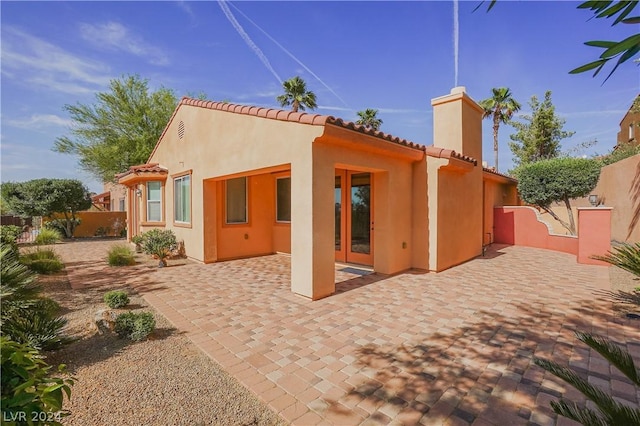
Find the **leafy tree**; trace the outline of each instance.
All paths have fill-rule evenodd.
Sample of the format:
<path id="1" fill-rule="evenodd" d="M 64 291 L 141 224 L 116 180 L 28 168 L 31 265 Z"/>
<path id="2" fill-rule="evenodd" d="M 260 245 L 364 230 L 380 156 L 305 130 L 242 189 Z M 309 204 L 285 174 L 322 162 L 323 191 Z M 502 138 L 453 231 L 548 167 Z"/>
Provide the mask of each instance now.
<path id="1" fill-rule="evenodd" d="M 78 155 L 80 167 L 103 182 L 115 181 L 115 174 L 126 171 L 130 166 L 145 163 L 169 120 L 177 104 L 177 99 L 172 90 L 161 88 L 154 92 L 149 92 L 147 80 L 134 75 L 112 80 L 110 84 L 110 91 L 96 94 L 96 103 L 92 105 L 77 104 L 73 105 L 65 105 L 64 109 L 69 113 L 74 123 L 70 131 L 71 135 L 57 138 L 52 149 L 57 152 Z"/>
<path id="2" fill-rule="evenodd" d="M 378 131 L 383 121 L 377 117 L 378 109 L 372 109 L 368 108 L 362 111 L 358 111 L 357 114 L 360 118 L 356 122 L 356 124 L 365 126 L 366 127 Z"/>
<path id="3" fill-rule="evenodd" d="M 605 81 L 614 73 L 618 66 L 632 58 L 640 51 L 640 34 L 635 34 L 621 41 L 591 41 L 585 42 L 585 45 L 605 49 L 598 59 L 594 61 L 578 67 L 568 73 L 575 74 L 581 73 L 595 69 L 593 77 L 597 76 L 604 66 L 613 59 L 619 58 L 611 71 L 604 81 Z M 616 16 L 612 26 L 622 23 L 627 24 L 640 24 L 640 16 L 627 17 L 635 9 L 639 2 L 637 0 L 605 1 L 598 1 L 590 0 L 584 2 L 577 6 L 578 9 L 589 9 L 593 14 L 595 18 L 603 18 L 608 19 Z M 490 0 L 487 8 L 487 12 L 491 10 L 497 2 L 497 0 Z M 482 0 L 474 10 L 477 10 L 486 0 Z"/>
<path id="4" fill-rule="evenodd" d="M 484 109 L 483 118 L 491 118 L 493 122 L 494 152 L 494 163 L 496 171 L 498 171 L 498 132 L 501 123 L 508 123 L 511 119 L 514 113 L 519 111 L 521 106 L 513 97 L 509 88 L 501 87 L 503 88 L 493 88 L 491 97 L 483 100 L 478 104 Z"/>
<path id="5" fill-rule="evenodd" d="M 88 209 L 91 205 L 90 191 L 79 180 L 71 179 L 55 179 L 44 178 L 23 182 L 8 182 L 2 184 L 2 196 L 9 205 L 11 210 L 22 216 L 50 216 L 56 213 L 64 214 L 65 233 L 68 238 L 73 237 L 73 233 L 77 224 L 76 212 Z"/>
<path id="6" fill-rule="evenodd" d="M 576 235 L 575 223 L 571 206 L 570 199 L 587 196 L 597 184 L 600 173 L 600 162 L 590 159 L 565 157 L 539 161 L 521 166 L 517 171 L 518 181 L 518 191 L 523 200 L 527 203 L 541 208 L 562 224 L 572 235 Z M 564 201 L 568 213 L 569 223 L 562 220 L 550 209 L 551 203 Z"/>
<path id="7" fill-rule="evenodd" d="M 551 91 L 547 91 L 541 103 L 534 94 L 529 103 L 532 111 L 531 115 L 522 116 L 525 122 L 514 121 L 510 123 L 518 132 L 511 135 L 510 148 L 514 155 L 514 161 L 516 165 L 525 164 L 545 159 L 556 158 L 560 153 L 560 140 L 571 136 L 575 133 L 562 130 L 566 120 L 556 117 L 554 105 L 551 100 Z"/>
<path id="8" fill-rule="evenodd" d="M 292 112 L 297 112 L 300 110 L 305 111 L 306 108 L 313 110 L 317 108 L 316 96 L 314 92 L 307 90 L 305 81 L 298 76 L 297 76 L 283 82 L 283 86 L 285 93 L 276 98 L 282 107 L 292 105 Z"/>

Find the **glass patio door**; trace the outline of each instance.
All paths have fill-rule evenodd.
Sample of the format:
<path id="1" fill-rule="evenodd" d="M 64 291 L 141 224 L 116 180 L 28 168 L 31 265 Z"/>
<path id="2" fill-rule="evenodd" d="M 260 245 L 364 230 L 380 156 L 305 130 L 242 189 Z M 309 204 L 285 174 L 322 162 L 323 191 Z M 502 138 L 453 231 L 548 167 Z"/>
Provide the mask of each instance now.
<path id="1" fill-rule="evenodd" d="M 372 173 L 341 170 L 337 170 L 336 175 L 334 195 L 335 201 L 335 233 L 336 261 L 369 265 L 373 265 L 373 234 L 372 179 Z"/>

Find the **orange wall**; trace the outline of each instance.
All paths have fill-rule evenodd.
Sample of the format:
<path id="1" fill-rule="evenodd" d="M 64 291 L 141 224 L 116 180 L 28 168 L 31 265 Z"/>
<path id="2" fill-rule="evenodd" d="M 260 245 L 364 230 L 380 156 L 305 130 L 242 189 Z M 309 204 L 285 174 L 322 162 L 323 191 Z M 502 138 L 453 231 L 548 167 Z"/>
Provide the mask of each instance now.
<path id="1" fill-rule="evenodd" d="M 226 237 L 255 253 L 271 253 L 275 251 L 289 251 L 286 225 L 276 231 L 272 219 L 265 235 L 249 228 L 249 239 L 244 241 L 244 232 L 239 228 L 225 228 L 225 236 L 217 235 L 222 228 L 216 201 L 221 195 L 217 189 L 218 183 L 224 176 L 236 175 L 277 165 L 284 165 L 289 169 L 292 162 L 305 160 L 302 152 L 311 147 L 312 141 L 322 133 L 323 127 L 262 118 L 186 105 L 181 105 L 177 111 L 149 162 L 156 162 L 169 170 L 169 176 L 191 169 L 191 227 L 175 226 L 173 219 L 173 181 L 171 177 L 167 177 L 163 205 L 166 228 L 174 231 L 178 239 L 184 241 L 187 255 L 193 259 L 205 262 L 213 262 L 239 253 L 223 242 L 222 252 L 218 253 L 217 241 L 223 241 Z M 185 127 L 181 137 L 178 129 L 180 121 Z M 256 225 L 262 219 L 256 218 L 252 223 Z M 249 242 L 258 244 L 249 248 Z"/>
<path id="2" fill-rule="evenodd" d="M 81 223 L 76 228 L 74 234 L 75 237 L 91 237 L 96 236 L 97 229 L 101 227 L 107 230 L 106 236 L 120 236 L 121 230 L 126 228 L 127 220 L 127 216 L 126 212 L 83 211 L 76 213 L 76 217 L 80 219 Z M 50 218 L 64 218 L 64 215 L 60 214 L 56 214 Z"/>
<path id="3" fill-rule="evenodd" d="M 495 229 L 495 238 L 494 242 L 502 244 L 519 245 L 553 250 L 578 255 L 578 238 L 572 236 L 556 235 L 550 234 L 550 230 L 547 224 L 541 221 L 535 209 L 527 206 L 519 206 L 517 207 L 497 207 L 494 209 Z"/>
<path id="4" fill-rule="evenodd" d="M 484 220 L 483 242 L 484 246 L 493 242 L 495 238 L 494 219 L 494 207 L 505 206 L 517 206 L 519 203 L 517 192 L 517 183 L 500 179 L 499 177 L 495 178 L 493 176 L 487 177 L 488 172 L 484 172 L 484 212 L 483 210 Z"/>
<path id="5" fill-rule="evenodd" d="M 223 181 L 218 182 L 217 191 L 217 236 L 217 252 L 219 260 L 273 253 L 273 230 L 275 219 L 275 200 L 274 178 L 270 175 L 257 175 L 248 178 L 248 224 L 225 224 L 225 185 Z"/>
<path id="6" fill-rule="evenodd" d="M 611 224 L 611 208 L 592 208 L 578 208 L 578 234 L 579 238 L 578 249 L 578 261 L 579 263 L 609 266 L 608 263 L 589 258 L 594 255 L 604 256 L 611 248 L 611 238 L 610 234 Z"/>
<path id="7" fill-rule="evenodd" d="M 482 214 L 483 210 L 482 129 L 482 108 L 466 94 L 464 87 L 455 87 L 448 95 L 432 99 L 434 128 L 434 146 L 453 150 L 478 161 L 476 165 L 457 159 L 446 160 L 427 157 L 427 166 L 429 218 L 429 270 L 440 271 L 474 258 L 482 253 L 483 233 Z"/>

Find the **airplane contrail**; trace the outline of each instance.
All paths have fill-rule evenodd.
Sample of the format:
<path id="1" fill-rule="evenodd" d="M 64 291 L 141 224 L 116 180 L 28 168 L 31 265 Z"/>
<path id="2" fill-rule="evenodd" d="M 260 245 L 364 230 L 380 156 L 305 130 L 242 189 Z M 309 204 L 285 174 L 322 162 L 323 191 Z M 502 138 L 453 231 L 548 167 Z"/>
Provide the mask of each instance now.
<path id="1" fill-rule="evenodd" d="M 252 20 L 234 5 L 230 3 L 231 6 L 246 19 L 267 37 L 296 62 L 301 66 L 319 82 L 330 92 L 346 106 L 348 107 L 348 104 L 330 87 L 318 76 L 294 55 L 283 46 Z"/>
<path id="2" fill-rule="evenodd" d="M 218 3 L 227 18 L 237 32 L 246 43 L 254 52 L 265 66 L 274 76 L 278 81 L 280 85 L 283 81 L 274 69 L 267 58 L 262 51 L 251 39 L 237 20 L 229 8 L 225 0 L 218 0 Z"/>
<path id="3" fill-rule="evenodd" d="M 454 87 L 458 87 L 458 66 L 459 44 L 459 7 L 458 0 L 453 0 L 453 20 L 454 18 L 453 27 L 454 49 Z"/>

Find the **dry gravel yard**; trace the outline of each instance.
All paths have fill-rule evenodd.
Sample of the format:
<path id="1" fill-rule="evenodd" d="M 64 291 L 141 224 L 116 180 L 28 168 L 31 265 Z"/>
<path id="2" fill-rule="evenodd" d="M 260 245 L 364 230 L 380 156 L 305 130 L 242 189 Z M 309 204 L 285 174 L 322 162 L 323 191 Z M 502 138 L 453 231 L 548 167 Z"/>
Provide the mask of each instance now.
<path id="1" fill-rule="evenodd" d="M 196 348 L 188 339 L 173 328 L 165 318 L 154 312 L 157 324 L 156 330 L 149 340 L 137 343 L 121 339 L 116 334 L 100 335 L 92 325 L 95 312 L 106 307 L 102 300 L 104 289 L 72 290 L 64 273 L 53 276 L 42 277 L 41 282 L 47 294 L 61 304 L 64 316 L 69 319 L 68 332 L 81 339 L 60 350 L 47 355 L 49 364 L 67 363 L 69 372 L 78 379 L 72 390 L 72 399 L 64 405 L 73 413 L 62 422 L 69 425 L 248 425 L 280 425 L 286 423 L 264 405 L 251 393 Z M 153 311 L 141 297 L 130 293 L 131 303 L 128 308 L 135 310 Z"/>

